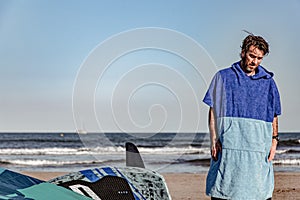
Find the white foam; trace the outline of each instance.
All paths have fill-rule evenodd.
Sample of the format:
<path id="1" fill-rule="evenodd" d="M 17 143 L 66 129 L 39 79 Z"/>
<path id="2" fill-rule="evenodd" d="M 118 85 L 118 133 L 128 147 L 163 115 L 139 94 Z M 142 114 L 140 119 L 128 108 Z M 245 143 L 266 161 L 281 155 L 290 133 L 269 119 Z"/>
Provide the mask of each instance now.
<path id="1" fill-rule="evenodd" d="M 8 160 L 10 161 L 4 160 L 0 160 L 0 162 L 8 164 L 18 165 L 29 166 L 56 166 L 69 165 L 73 165 L 80 164 L 78 165 L 85 164 L 95 164 L 95 161 L 90 160 L 88 161 L 68 161 L 48 160 L 30 159 L 18 159 L 14 160 Z M 102 162 L 98 160 L 97 163 L 101 163 Z"/>
<path id="2" fill-rule="evenodd" d="M 125 152 L 125 148 L 121 147 L 97 147 L 95 148 L 44 148 L 42 149 L 32 148 L 12 149 L 14 148 L 4 149 L 0 149 L 0 155 L 99 155 L 118 154 L 122 154 Z M 189 146 L 191 147 L 156 147 L 152 148 L 146 147 L 140 147 L 139 150 L 142 154 L 198 154 L 205 154 L 209 155 L 211 149 L 207 148 L 199 148 Z"/>
<path id="3" fill-rule="evenodd" d="M 281 150 L 283 149 L 279 150 L 277 148 L 276 153 L 277 154 L 283 154 L 289 151 L 289 149 L 287 149 Z"/>
<path id="4" fill-rule="evenodd" d="M 282 165 L 300 165 L 300 159 L 280 159 L 278 160 L 273 160 L 274 165 L 275 164 Z"/>

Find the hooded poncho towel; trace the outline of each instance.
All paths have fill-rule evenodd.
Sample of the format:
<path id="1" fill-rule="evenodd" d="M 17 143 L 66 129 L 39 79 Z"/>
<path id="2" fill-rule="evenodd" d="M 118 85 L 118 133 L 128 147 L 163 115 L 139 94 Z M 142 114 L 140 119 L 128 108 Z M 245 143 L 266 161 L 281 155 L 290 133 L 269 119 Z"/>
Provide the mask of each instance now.
<path id="1" fill-rule="evenodd" d="M 255 76 L 247 76 L 242 70 L 239 62 L 233 64 L 230 68 L 223 69 L 216 73 L 204 98 L 203 102 L 214 109 L 217 120 L 217 131 L 219 139 L 222 145 L 222 152 L 219 153 L 217 161 L 211 160 L 211 163 L 207 178 L 206 189 L 206 194 L 213 197 L 227 199 L 265 200 L 271 197 L 274 187 L 274 178 L 272 162 L 268 162 L 268 157 L 272 143 L 272 124 L 274 117 L 281 114 L 281 110 L 279 93 L 273 78 L 273 73 L 269 72 L 261 66 L 258 66 Z"/>

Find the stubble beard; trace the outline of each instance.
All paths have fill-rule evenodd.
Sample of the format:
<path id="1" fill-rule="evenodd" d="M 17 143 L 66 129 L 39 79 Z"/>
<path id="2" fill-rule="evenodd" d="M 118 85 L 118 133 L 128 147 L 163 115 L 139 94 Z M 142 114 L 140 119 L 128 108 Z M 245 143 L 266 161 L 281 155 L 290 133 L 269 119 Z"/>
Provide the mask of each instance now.
<path id="1" fill-rule="evenodd" d="M 255 73 L 256 66 L 254 65 L 247 65 L 245 57 L 242 57 L 241 62 L 241 66 L 244 72 L 248 74 L 255 72 L 253 73 Z"/>

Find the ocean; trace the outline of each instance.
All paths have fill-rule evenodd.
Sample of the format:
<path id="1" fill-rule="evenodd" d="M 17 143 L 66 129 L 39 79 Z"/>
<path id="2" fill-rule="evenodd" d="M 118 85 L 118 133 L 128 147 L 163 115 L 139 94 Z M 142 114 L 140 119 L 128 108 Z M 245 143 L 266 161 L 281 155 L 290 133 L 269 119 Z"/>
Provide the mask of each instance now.
<path id="1" fill-rule="evenodd" d="M 86 134 L 68 133 L 0 133 L 0 167 L 6 168 L 16 171 L 50 171 L 70 172 L 102 166 L 116 166 L 121 167 L 126 165 L 125 160 L 125 142 L 132 142 L 137 145 L 145 164 L 146 168 L 155 170 L 161 173 L 192 173 L 207 172 L 210 160 L 209 137 L 208 133 L 159 133 L 155 134 L 147 133 L 134 133 L 130 134 L 122 133 L 90 133 Z M 277 153 L 273 162 L 275 171 L 296 172 L 300 172 L 300 133 L 280 133 L 280 142 L 277 149 Z"/>

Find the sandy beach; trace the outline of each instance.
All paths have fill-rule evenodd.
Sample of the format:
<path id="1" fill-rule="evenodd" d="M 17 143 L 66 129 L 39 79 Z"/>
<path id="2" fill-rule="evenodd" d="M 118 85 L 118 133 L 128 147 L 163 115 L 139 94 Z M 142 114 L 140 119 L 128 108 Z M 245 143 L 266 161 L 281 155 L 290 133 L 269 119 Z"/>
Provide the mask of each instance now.
<path id="1" fill-rule="evenodd" d="M 174 173 L 170 174 L 163 174 L 167 183 L 170 192 L 173 200 L 209 200 L 210 198 L 205 195 L 205 183 L 206 173 L 195 174 L 183 173 L 178 174 Z M 290 173 L 276 172 L 275 175 L 275 187 L 272 200 L 300 200 L 300 173 Z M 57 172 L 22 172 L 28 175 L 34 177 L 44 180 L 48 180 L 54 177 L 62 175 L 67 173 Z"/>

